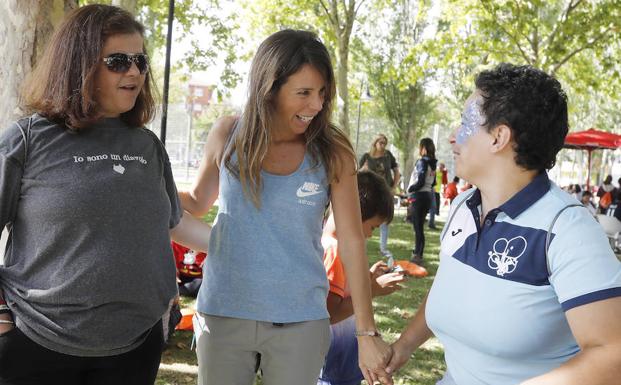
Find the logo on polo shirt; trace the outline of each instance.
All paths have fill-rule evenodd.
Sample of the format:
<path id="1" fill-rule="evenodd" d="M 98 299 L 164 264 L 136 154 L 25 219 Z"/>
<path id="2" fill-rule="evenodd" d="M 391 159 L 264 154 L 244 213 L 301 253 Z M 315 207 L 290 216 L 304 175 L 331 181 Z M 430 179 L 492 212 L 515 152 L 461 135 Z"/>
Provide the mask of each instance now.
<path id="1" fill-rule="evenodd" d="M 516 268 L 519 261 L 518 260 L 525 251 L 527 246 L 527 242 L 525 238 L 521 236 L 517 236 L 508 240 L 505 238 L 500 238 L 495 241 L 493 245 L 493 251 L 489 251 L 488 265 L 490 269 L 495 270 L 497 275 L 502 277 L 506 274 L 511 274 Z"/>

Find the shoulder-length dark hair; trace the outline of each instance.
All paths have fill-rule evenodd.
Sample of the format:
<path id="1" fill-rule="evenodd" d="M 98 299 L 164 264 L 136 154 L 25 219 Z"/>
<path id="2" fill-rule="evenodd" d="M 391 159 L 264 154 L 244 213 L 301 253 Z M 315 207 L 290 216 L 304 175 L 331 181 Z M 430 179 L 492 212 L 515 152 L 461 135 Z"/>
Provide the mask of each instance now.
<path id="1" fill-rule="evenodd" d="M 96 4 L 85 6 L 72 11 L 54 33 L 42 57 L 27 81 L 22 93 L 22 103 L 28 110 L 37 112 L 50 120 L 76 130 L 84 129 L 103 116 L 94 98 L 95 90 L 95 74 L 102 61 L 102 52 L 106 39 L 113 35 L 138 33 L 144 37 L 144 28 L 129 12 L 114 6 Z M 152 77 L 149 71 L 133 108 L 119 117 L 131 127 L 141 127 L 153 118 L 155 111 L 155 104 L 151 89 Z"/>
<path id="2" fill-rule="evenodd" d="M 430 158 L 431 159 L 435 159 L 435 145 L 432 139 L 427 137 L 422 139 L 421 140 L 419 144 L 419 149 L 425 149 L 426 156 Z"/>
<path id="3" fill-rule="evenodd" d="M 259 198 L 262 187 L 261 167 L 271 141 L 278 92 L 288 79 L 305 65 L 310 65 L 322 75 L 325 82 L 325 91 L 322 109 L 313 119 L 304 134 L 307 148 L 314 160 L 323 162 L 330 183 L 338 180 L 337 176 L 349 157 L 354 165 L 356 161 L 352 147 L 346 135 L 330 121 L 336 90 L 334 74 L 330 57 L 327 49 L 314 33 L 301 30 L 283 30 L 273 34 L 260 44 L 252 62 L 249 76 L 248 97 L 244 111 L 231 141 L 224 154 L 224 162 L 228 170 L 238 177 L 245 193 L 252 200 L 256 207 L 261 207 Z M 231 158 L 234 152 L 239 161 L 235 165 Z"/>

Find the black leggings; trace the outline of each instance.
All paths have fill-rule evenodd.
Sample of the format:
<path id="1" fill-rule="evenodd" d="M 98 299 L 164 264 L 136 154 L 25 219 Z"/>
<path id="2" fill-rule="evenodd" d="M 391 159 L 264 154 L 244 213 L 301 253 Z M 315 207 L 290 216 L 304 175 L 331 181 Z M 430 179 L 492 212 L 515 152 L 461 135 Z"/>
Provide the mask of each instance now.
<path id="1" fill-rule="evenodd" d="M 412 213 L 412 220 L 415 238 L 415 246 L 413 250 L 413 256 L 423 257 L 424 248 L 425 244 L 424 225 L 425 218 L 431 207 L 432 192 L 419 192 L 414 193 L 414 199 Z"/>
<path id="2" fill-rule="evenodd" d="M 161 320 L 150 331 L 145 341 L 132 351 L 114 356 L 102 357 L 81 357 L 63 354 L 47 349 L 32 341 L 16 328 L 0 336 L 0 385 L 113 385 L 128 384 L 135 385 L 153 385 L 155 381 L 159 367 L 163 343 L 163 332 Z"/>

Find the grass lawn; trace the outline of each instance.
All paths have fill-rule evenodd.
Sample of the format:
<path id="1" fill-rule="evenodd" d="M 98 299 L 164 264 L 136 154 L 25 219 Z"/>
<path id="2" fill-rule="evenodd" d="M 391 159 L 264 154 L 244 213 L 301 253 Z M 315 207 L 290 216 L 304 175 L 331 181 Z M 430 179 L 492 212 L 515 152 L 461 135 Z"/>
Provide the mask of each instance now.
<path id="1" fill-rule="evenodd" d="M 375 317 L 378 327 L 388 342 L 393 342 L 415 312 L 431 285 L 438 266 L 439 238 L 440 230 L 433 230 L 426 229 L 426 247 L 425 251 L 426 267 L 430 274 L 425 278 L 411 278 L 406 281 L 402 290 L 385 297 L 381 297 L 374 300 Z M 168 348 L 163 354 L 161 366 L 156 384 L 161 385 L 177 385 L 196 384 L 196 360 L 195 353 L 189 349 L 192 337 L 192 332 L 176 332 Z M 394 377 L 396 384 L 409 384 L 432 385 L 441 377 L 445 369 L 442 347 L 435 338 L 430 340 L 414 353 L 410 360 Z M 411 225 L 403 221 L 404 209 L 396 214 L 390 228 L 389 247 L 397 259 L 408 259 L 413 245 L 413 234 Z M 368 242 L 368 253 L 371 264 L 379 260 L 379 229 Z M 192 299 L 182 299 L 183 306 L 192 306 L 194 302 Z M 210 222 L 215 214 L 213 210 L 206 218 Z M 443 223 L 436 220 L 436 226 L 441 230 Z M 262 384 L 259 379 L 256 384 Z"/>

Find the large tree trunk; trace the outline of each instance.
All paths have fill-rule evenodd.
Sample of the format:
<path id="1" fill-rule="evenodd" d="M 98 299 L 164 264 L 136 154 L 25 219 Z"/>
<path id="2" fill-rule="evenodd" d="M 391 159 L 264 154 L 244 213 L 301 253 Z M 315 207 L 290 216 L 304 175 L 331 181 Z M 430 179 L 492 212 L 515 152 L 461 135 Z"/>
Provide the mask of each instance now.
<path id="1" fill-rule="evenodd" d="M 349 122 L 349 103 L 348 80 L 348 47 L 345 42 L 338 42 L 337 67 L 337 84 L 338 96 L 341 103 L 337 103 L 338 107 L 339 127 L 344 131 L 347 136 L 351 138 Z"/>
<path id="2" fill-rule="evenodd" d="M 0 130 L 5 129 L 11 121 L 15 120 L 25 113 L 19 107 L 19 93 L 26 77 L 30 72 L 43 51 L 48 40 L 51 36 L 54 28 L 63 18 L 66 12 L 77 7 L 77 0 L 2 0 L 0 4 L 0 50 L 3 56 L 0 62 L 0 101 Z M 7 231 L 3 228 L 0 240 L 0 263 L 3 263 L 4 252 L 7 239 Z"/>
<path id="3" fill-rule="evenodd" d="M 0 101 L 0 130 L 4 129 L 10 122 L 23 115 L 24 111 L 19 108 L 19 93 L 26 77 L 31 71 L 37 59 L 41 54 L 56 25 L 61 21 L 67 11 L 77 6 L 77 0 L 2 0 L 0 4 L 0 51 L 4 55 L 0 63 Z"/>

